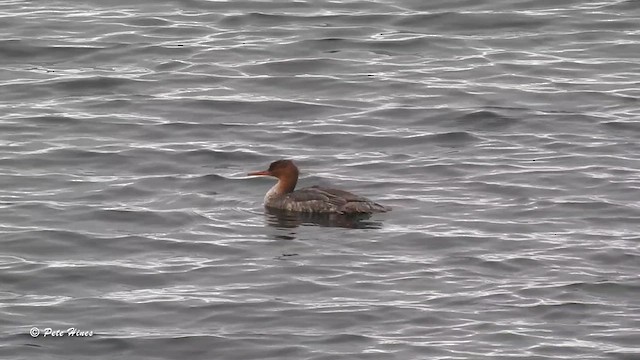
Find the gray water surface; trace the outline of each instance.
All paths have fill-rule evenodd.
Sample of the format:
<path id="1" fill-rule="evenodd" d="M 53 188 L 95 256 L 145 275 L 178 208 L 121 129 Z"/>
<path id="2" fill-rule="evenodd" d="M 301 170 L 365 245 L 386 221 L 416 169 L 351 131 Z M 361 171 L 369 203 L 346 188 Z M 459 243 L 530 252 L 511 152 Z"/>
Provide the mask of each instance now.
<path id="1" fill-rule="evenodd" d="M 1 359 L 312 359 L 635 359 L 640 357 L 640 24 L 638 1 L 260 1 L 0 1 L 0 325 Z M 293 158 L 302 170 L 301 186 L 324 184 L 346 189 L 393 207 L 393 212 L 355 220 L 284 218 L 265 211 L 261 200 L 274 180 L 245 176 L 279 158 Z M 43 336 L 46 328 L 65 330 L 71 327 L 93 333 L 93 337 Z M 37 338 L 29 335 L 33 326 L 42 332 Z"/>

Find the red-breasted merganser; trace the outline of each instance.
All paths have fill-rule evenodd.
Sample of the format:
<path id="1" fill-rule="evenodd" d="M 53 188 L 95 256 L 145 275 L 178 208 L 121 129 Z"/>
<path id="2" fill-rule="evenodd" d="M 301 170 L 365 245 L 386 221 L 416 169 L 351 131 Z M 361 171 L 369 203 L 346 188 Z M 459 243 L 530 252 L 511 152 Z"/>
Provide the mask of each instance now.
<path id="1" fill-rule="evenodd" d="M 248 173 L 252 176 L 272 176 L 278 179 L 278 183 L 268 191 L 264 199 L 265 207 L 298 212 L 353 214 L 365 214 L 390 211 L 391 208 L 374 202 L 366 198 L 341 190 L 314 186 L 295 190 L 299 173 L 297 166 L 290 160 L 279 160 L 271 163 L 268 170 Z"/>

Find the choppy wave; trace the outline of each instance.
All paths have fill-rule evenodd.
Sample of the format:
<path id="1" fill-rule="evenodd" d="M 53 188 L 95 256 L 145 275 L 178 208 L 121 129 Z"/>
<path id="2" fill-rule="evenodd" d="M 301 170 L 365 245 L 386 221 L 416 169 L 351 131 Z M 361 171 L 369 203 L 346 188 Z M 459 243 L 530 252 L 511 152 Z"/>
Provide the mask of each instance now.
<path id="1" fill-rule="evenodd" d="M 36 2 L 6 1 L 0 6 L 0 69 L 0 274 L 1 354 L 17 359 L 126 355 L 130 358 L 306 358 L 486 358 L 627 359 L 638 353 L 638 236 L 640 184 L 638 22 L 635 1 L 406 2 L 315 2 L 183 1 L 159 3 Z M 265 212 L 260 202 L 273 181 L 244 175 L 282 157 L 295 159 L 302 170 L 300 185 L 332 184 L 370 197 L 395 208 L 389 213 L 355 221 L 277 216 Z M 30 337 L 31 327 L 91 330 L 96 334 L 88 339 Z"/>

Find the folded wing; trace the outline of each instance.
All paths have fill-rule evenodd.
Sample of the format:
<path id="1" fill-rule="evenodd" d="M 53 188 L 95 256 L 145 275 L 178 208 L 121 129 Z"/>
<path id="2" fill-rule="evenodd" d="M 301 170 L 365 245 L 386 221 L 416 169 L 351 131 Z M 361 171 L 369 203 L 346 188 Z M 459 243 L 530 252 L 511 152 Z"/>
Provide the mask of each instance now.
<path id="1" fill-rule="evenodd" d="M 301 212 L 332 212 L 346 214 L 357 214 L 389 211 L 391 209 L 376 203 L 364 197 L 356 195 L 346 191 L 329 188 L 324 188 L 317 186 L 312 186 L 289 193 L 281 198 L 271 206 L 286 210 Z"/>

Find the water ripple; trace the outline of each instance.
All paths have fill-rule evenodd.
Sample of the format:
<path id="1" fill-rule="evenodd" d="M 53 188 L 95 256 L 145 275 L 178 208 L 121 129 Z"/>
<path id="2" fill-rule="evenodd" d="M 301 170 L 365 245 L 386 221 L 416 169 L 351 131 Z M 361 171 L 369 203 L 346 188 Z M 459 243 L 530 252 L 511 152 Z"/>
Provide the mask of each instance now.
<path id="1" fill-rule="evenodd" d="M 240 358 L 468 358 L 527 357 L 580 359 L 627 358 L 637 352 L 637 279 L 640 170 L 638 166 L 638 18 L 632 1 L 544 3 L 525 0 L 513 2 L 368 2 L 181 1 L 179 7 L 169 3 L 3 3 L 0 51 L 0 201 L 1 283 L 0 304 L 5 324 L 0 331 L 7 357 L 40 357 L 43 346 L 52 357 L 126 351 L 131 358 L 225 358 L 231 353 Z M 294 158 L 301 170 L 300 186 L 323 184 L 347 189 L 393 206 L 393 212 L 360 219 L 283 216 L 266 212 L 260 203 L 274 180 L 245 176 L 279 158 Z M 98 335 L 83 342 L 27 336 L 31 326 L 92 329 Z"/>

